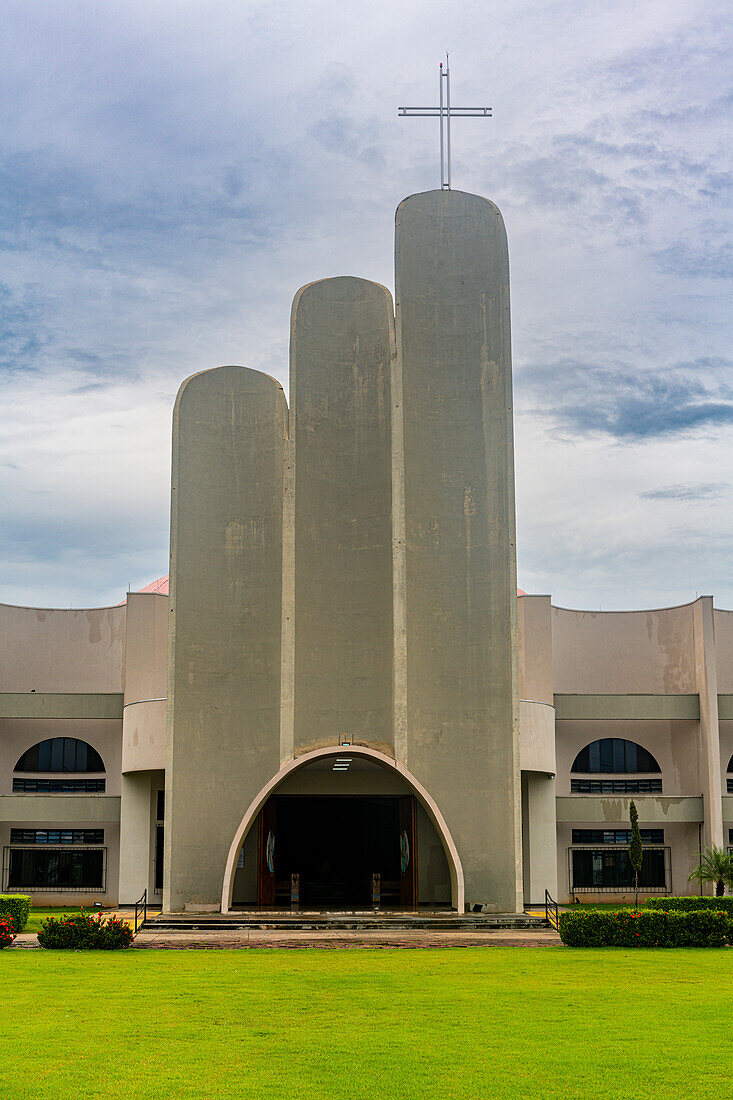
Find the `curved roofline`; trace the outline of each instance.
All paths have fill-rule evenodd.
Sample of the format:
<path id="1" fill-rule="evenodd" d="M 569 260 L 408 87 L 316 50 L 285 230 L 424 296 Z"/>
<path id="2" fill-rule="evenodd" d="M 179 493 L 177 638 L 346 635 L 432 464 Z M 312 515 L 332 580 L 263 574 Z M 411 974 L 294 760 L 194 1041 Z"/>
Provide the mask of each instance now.
<path id="1" fill-rule="evenodd" d="M 681 604 L 658 607 L 653 607 L 633 609 L 606 609 L 578 608 L 566 607 L 553 604 L 551 605 L 554 610 L 558 610 L 586 614 L 642 614 L 656 612 L 676 610 L 692 606 L 700 599 L 705 598 L 701 596 Z M 716 607 L 715 610 L 723 610 Z"/>
<path id="2" fill-rule="evenodd" d="M 125 606 L 126 600 L 121 603 L 113 605 L 106 605 L 86 607 L 44 607 L 28 605 L 18 605 L 10 604 L 0 601 L 0 608 L 5 607 L 15 609 L 32 611 L 65 612 L 113 610 Z"/>

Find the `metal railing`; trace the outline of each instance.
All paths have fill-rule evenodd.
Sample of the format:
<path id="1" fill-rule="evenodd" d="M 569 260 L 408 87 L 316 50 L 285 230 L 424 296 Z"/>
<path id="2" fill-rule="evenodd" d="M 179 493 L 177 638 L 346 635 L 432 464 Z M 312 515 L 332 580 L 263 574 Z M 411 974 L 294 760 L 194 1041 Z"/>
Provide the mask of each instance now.
<path id="1" fill-rule="evenodd" d="M 134 934 L 136 935 L 143 926 L 147 919 L 147 887 L 141 897 L 135 904 L 134 911 Z M 139 914 L 142 914 L 142 920 L 139 920 Z"/>
<path id="2" fill-rule="evenodd" d="M 557 902 L 552 898 L 547 889 L 545 889 L 545 918 L 548 924 L 556 930 L 559 930 L 559 910 Z"/>

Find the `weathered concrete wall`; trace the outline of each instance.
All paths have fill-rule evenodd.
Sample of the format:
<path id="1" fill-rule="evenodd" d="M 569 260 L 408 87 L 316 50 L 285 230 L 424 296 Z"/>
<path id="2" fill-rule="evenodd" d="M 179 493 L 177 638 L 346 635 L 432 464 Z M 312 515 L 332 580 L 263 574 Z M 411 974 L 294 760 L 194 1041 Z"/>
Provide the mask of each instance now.
<path id="1" fill-rule="evenodd" d="M 294 567 L 295 571 L 294 652 L 294 746 L 297 751 L 348 737 L 364 743 L 392 741 L 392 607 L 390 397 L 390 368 L 394 348 L 392 298 L 384 287 L 362 279 L 344 277 L 318 281 L 300 289 L 293 303 L 291 333 L 291 429 L 295 443 Z"/>
<path id="2" fill-rule="evenodd" d="M 122 736 L 122 721 L 109 719 L 7 719 L 0 720 L 0 794 L 11 793 L 14 768 L 24 752 L 39 742 L 49 738 L 62 737 L 76 738 L 90 744 L 100 755 L 104 763 L 107 795 L 119 795 Z M 63 809 L 69 796 L 65 794 L 57 797 L 58 808 L 56 820 L 63 820 Z M 41 778 L 64 778 L 63 774 L 42 775 Z M 29 775 L 39 779 L 38 773 L 17 773 Z M 102 778 L 102 773 L 90 773 L 90 776 Z"/>
<path id="3" fill-rule="evenodd" d="M 714 614 L 715 642 L 716 647 L 718 690 L 722 693 L 733 693 L 733 611 L 715 609 Z"/>
<path id="4" fill-rule="evenodd" d="M 693 604 L 664 609 L 633 612 L 598 612 L 576 611 L 552 607 L 554 689 L 555 693 L 643 693 L 685 693 L 697 691 L 693 645 Z"/>
<path id="5" fill-rule="evenodd" d="M 166 709 L 169 600 L 165 594 L 128 594 L 125 648 L 125 685 L 123 727 L 122 770 L 126 772 L 164 769 L 166 749 Z"/>
<path id="6" fill-rule="evenodd" d="M 522 905 L 518 736 L 516 578 L 508 253 L 502 217 L 492 202 L 459 192 L 434 191 L 412 196 L 399 205 L 396 218 L 396 328 L 403 409 L 404 451 L 395 455 L 395 466 L 403 461 L 406 535 L 405 576 L 407 766 L 434 796 L 445 817 L 463 859 L 467 902 L 487 902 L 506 912 Z"/>
<path id="7" fill-rule="evenodd" d="M 283 456 L 287 419 L 286 401 L 278 383 L 262 373 L 235 366 L 206 371 L 187 380 L 180 389 L 174 413 L 172 487 L 170 630 L 166 788 L 166 852 L 165 909 L 219 908 L 227 852 L 247 805 L 279 766 Z"/>
<path id="8" fill-rule="evenodd" d="M 701 787 L 705 803 L 705 819 L 703 827 L 703 839 L 705 847 L 723 847 L 723 823 L 721 798 L 722 780 L 721 769 L 716 646 L 713 598 L 709 596 L 702 596 L 693 605 L 694 639 L 694 654 L 697 689 L 700 701 L 700 720 L 698 726 L 698 752 Z"/>
<path id="9" fill-rule="evenodd" d="M 649 773 L 649 778 L 662 779 L 664 795 L 695 795 L 701 792 L 701 780 L 698 758 L 698 722 L 691 720 L 679 721 L 650 720 L 646 721 L 556 721 L 556 741 L 558 796 L 570 795 L 571 769 L 576 756 L 588 743 L 605 738 L 621 738 L 638 743 L 655 757 L 662 773 Z M 598 774 L 591 778 L 614 778 Z"/>
<path id="10" fill-rule="evenodd" d="M 124 604 L 118 607 L 71 610 L 29 608 L 0 604 L 0 691 L 15 692 L 121 692 L 123 688 L 123 661 L 126 608 Z"/>

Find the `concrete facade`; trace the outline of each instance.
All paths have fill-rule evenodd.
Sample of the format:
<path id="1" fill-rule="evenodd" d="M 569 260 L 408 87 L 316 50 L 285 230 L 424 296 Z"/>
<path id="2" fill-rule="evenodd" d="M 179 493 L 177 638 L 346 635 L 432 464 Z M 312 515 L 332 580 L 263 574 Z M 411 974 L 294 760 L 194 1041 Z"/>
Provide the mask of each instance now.
<path id="1" fill-rule="evenodd" d="M 240 367 L 224 367 L 195 375 L 181 386 L 174 411 L 173 440 L 166 785 L 166 864 L 163 901 L 165 909 L 217 909 L 227 851 L 244 809 L 279 764 L 282 583 L 283 470 L 288 411 L 281 387 L 266 375 Z"/>
<path id="2" fill-rule="evenodd" d="M 395 248 L 396 319 L 402 399 L 405 535 L 406 763 L 439 800 L 459 847 L 463 849 L 468 897 L 511 912 L 521 901 L 515 530 L 508 250 L 499 209 L 486 200 L 459 192 L 432 191 L 406 199 L 397 210 Z"/>
<path id="3" fill-rule="evenodd" d="M 478 196 L 440 191 L 409 197 L 396 211 L 395 305 L 385 287 L 354 277 L 323 279 L 296 294 L 291 317 L 290 410 L 277 381 L 238 365 L 204 371 L 183 382 L 174 410 L 170 591 L 131 593 L 119 607 L 66 611 L 0 606 L 0 890 L 24 887 L 39 904 L 131 904 L 146 890 L 151 901 L 176 912 L 286 903 L 274 869 L 285 838 L 275 814 L 327 819 L 327 805 L 359 807 L 390 838 L 380 888 L 398 904 L 513 911 L 545 898 L 611 901 L 629 896 L 615 879 L 634 798 L 656 877 L 649 892 L 689 893 L 688 877 L 704 844 L 733 845 L 733 614 L 704 597 L 681 607 L 635 612 L 584 612 L 553 607 L 549 596 L 516 596 L 509 283 L 506 237 L 498 208 Z M 45 887 L 18 881 L 19 867 L 43 868 Z M 354 833 L 338 849 L 356 860 L 361 839 Z"/>

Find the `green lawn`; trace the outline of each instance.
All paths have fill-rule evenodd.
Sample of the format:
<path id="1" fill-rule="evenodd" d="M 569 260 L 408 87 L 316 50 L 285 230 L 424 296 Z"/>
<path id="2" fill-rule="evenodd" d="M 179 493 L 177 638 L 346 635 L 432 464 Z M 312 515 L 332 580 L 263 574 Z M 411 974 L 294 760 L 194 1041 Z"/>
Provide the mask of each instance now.
<path id="1" fill-rule="evenodd" d="M 106 1098 L 373 1098 L 560 1098 L 574 1100 L 723 1096 L 733 1058 L 730 1023 L 733 1012 L 733 950 L 640 951 L 494 947 L 481 949 L 387 950 L 128 951 L 117 954 L 0 951 L 4 1037 L 0 1097 L 32 1096 L 36 1100 L 61 1100 L 86 1094 Z"/>
<path id="2" fill-rule="evenodd" d="M 38 933 L 41 928 L 41 921 L 49 916 L 59 917 L 66 914 L 71 914 L 81 912 L 80 908 L 72 906 L 64 907 L 33 907 L 31 909 L 28 921 L 23 933 Z M 99 911 L 91 907 L 84 911 L 94 914 Z"/>

